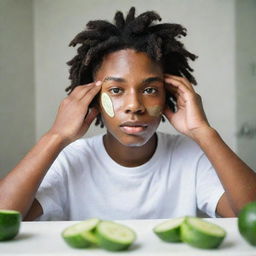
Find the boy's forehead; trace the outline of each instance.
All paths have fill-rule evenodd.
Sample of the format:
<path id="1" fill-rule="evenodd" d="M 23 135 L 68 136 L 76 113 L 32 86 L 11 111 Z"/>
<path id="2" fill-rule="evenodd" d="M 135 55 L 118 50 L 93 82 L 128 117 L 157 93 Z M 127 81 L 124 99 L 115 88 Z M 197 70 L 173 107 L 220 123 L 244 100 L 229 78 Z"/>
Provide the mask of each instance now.
<path id="1" fill-rule="evenodd" d="M 99 69 L 99 73 L 104 73 L 104 76 L 120 77 L 124 76 L 128 74 L 140 74 L 144 76 L 154 76 L 162 74 L 162 68 L 160 64 L 152 60 L 146 53 L 142 52 L 138 52 L 134 50 L 130 49 L 126 49 L 124 50 L 120 50 L 109 54 L 104 56 L 103 60 Z"/>

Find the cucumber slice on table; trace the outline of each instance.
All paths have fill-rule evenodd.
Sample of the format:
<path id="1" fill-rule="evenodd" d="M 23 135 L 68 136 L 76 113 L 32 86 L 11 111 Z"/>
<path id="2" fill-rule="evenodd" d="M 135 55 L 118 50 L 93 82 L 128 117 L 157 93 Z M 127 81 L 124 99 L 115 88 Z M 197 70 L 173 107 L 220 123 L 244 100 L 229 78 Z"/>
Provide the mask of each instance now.
<path id="1" fill-rule="evenodd" d="M 156 226 L 153 230 L 156 235 L 162 240 L 168 242 L 181 242 L 180 234 L 180 230 L 181 226 L 184 221 L 185 218 L 183 217 L 181 218 L 177 218 L 168 220 L 161 223 Z"/>
<path id="2" fill-rule="evenodd" d="M 186 217 L 185 220 L 181 226 L 181 238 L 182 240 L 190 245 L 198 248 L 209 249 L 217 248 L 221 243 L 225 237 L 226 233 L 224 229 L 215 224 L 205 221 L 199 218 L 193 217 Z"/>
<path id="3" fill-rule="evenodd" d="M 13 238 L 18 234 L 20 226 L 21 220 L 21 215 L 18 211 L 10 210 L 0 210 L 0 241 L 2 241 L 9 240 Z"/>
<path id="4" fill-rule="evenodd" d="M 96 227 L 100 220 L 96 218 L 92 218 L 78 223 L 66 228 L 61 234 L 66 243 L 72 247 L 77 248 L 86 248 L 92 245 L 97 245 L 98 242 L 96 237 L 94 233 Z"/>
<path id="5" fill-rule="evenodd" d="M 135 241 L 136 237 L 136 235 L 134 231 L 128 227 L 124 225 L 120 224 L 110 221 L 102 221 L 97 225 L 96 230 L 96 234 L 98 238 L 99 244 L 101 247 L 107 250 L 112 251 L 116 251 L 125 250 Z"/>

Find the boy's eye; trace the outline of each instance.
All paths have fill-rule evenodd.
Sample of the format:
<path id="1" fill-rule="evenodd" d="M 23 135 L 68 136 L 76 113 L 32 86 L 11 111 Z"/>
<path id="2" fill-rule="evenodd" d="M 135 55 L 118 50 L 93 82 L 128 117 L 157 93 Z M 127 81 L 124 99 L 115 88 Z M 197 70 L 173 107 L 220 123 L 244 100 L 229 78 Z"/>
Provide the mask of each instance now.
<path id="1" fill-rule="evenodd" d="M 157 91 L 155 88 L 149 87 L 145 89 L 144 92 L 146 94 L 155 94 Z"/>
<path id="2" fill-rule="evenodd" d="M 113 94 L 117 94 L 121 93 L 121 89 L 116 87 L 115 88 L 111 88 L 109 91 Z"/>

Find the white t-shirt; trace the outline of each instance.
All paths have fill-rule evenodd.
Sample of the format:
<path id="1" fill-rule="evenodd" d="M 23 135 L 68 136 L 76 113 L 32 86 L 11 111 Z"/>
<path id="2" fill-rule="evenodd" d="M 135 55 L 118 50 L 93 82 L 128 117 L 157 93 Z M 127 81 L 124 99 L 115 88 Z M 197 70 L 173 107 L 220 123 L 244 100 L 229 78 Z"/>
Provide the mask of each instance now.
<path id="1" fill-rule="evenodd" d="M 110 220 L 127 219 L 155 219 L 180 217 L 185 215 L 196 216 L 199 209 L 212 217 L 216 217 L 216 206 L 224 190 L 211 164 L 197 144 L 187 137 L 180 135 L 171 135 L 157 132 L 158 141 L 156 151 L 149 161 L 137 167 L 125 167 L 118 164 L 107 154 L 103 142 L 103 134 L 90 138 L 82 138 L 68 145 L 59 155 L 50 168 L 42 182 L 36 195 L 36 199 L 40 202 L 43 209 L 43 215 L 36 220 L 82 220 L 94 217 Z"/>

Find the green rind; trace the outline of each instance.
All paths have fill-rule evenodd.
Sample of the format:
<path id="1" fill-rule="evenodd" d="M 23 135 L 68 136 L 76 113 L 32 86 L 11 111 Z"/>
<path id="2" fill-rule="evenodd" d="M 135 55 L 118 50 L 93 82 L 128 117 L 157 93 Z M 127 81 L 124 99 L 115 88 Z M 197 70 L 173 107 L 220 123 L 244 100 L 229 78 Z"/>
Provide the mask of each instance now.
<path id="1" fill-rule="evenodd" d="M 86 240 L 83 235 L 79 234 L 81 235 L 76 234 L 78 235 L 74 236 L 66 237 L 62 235 L 63 238 L 68 245 L 74 248 L 87 248 L 91 246 L 92 244 L 92 243 Z"/>
<path id="2" fill-rule="evenodd" d="M 163 223 L 165 222 L 161 223 L 154 228 L 153 231 L 160 239 L 166 242 L 175 243 L 183 242 L 182 241 L 180 236 L 181 226 L 182 223 L 179 225 L 170 229 L 168 229 L 164 231 L 157 231 L 159 225 L 165 224 Z M 165 221 L 166 223 L 169 221 Z"/>
<path id="3" fill-rule="evenodd" d="M 256 246 L 256 202 L 250 202 L 252 203 L 248 203 L 240 212 L 238 218 L 238 227 L 239 231 L 242 236 L 247 242 L 253 246 Z"/>
<path id="4" fill-rule="evenodd" d="M 204 249 L 214 249 L 218 248 L 224 239 L 226 234 L 226 232 L 221 228 L 224 232 L 225 235 L 221 236 L 216 236 L 209 234 L 206 233 L 199 230 L 189 223 L 189 217 L 187 217 L 181 226 L 181 237 L 182 241 L 194 247 Z M 210 223 L 213 225 L 217 226 L 218 225 Z M 199 220 L 202 221 L 204 220 Z"/>
<path id="5" fill-rule="evenodd" d="M 13 239 L 19 232 L 21 221 L 21 215 L 18 211 L 0 210 L 0 241 L 5 241 Z"/>
<path id="6" fill-rule="evenodd" d="M 171 230 L 163 232 L 156 232 L 154 229 L 154 233 L 162 240 L 166 242 L 167 242 L 175 243 L 182 242 L 180 236 L 180 227 L 176 227 Z"/>
<path id="7" fill-rule="evenodd" d="M 132 244 L 135 240 L 136 239 L 136 235 L 134 231 L 128 227 L 123 225 L 119 224 L 109 221 L 102 221 L 97 225 L 96 230 L 96 235 L 98 239 L 98 243 L 100 247 L 104 248 L 105 250 L 112 251 L 120 251 L 127 250 Z M 101 225 L 105 225 L 103 224 L 107 222 L 108 223 L 114 223 L 115 225 L 119 225 L 126 228 L 130 232 L 133 234 L 133 239 L 129 242 L 126 243 L 111 239 L 111 238 L 101 232 Z"/>
<path id="8" fill-rule="evenodd" d="M 98 240 L 95 234 L 95 230 L 98 223 L 90 229 L 88 231 L 87 229 L 79 232 L 72 235 L 68 235 L 67 236 L 66 231 L 75 227 L 76 226 L 81 224 L 82 222 L 80 222 L 66 228 L 61 234 L 62 237 L 66 243 L 70 246 L 74 248 L 89 248 L 87 247 L 98 245 Z M 85 221 L 83 221 L 83 222 L 90 221 L 93 219 L 89 219 Z"/>

